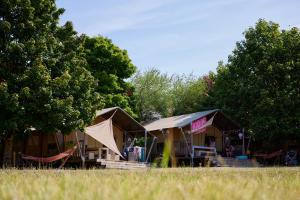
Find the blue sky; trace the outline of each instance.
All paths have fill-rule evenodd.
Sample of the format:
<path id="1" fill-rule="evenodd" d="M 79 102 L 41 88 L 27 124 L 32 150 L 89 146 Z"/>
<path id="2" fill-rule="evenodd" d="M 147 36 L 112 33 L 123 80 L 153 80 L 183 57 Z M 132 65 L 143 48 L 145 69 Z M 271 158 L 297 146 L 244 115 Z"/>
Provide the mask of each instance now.
<path id="1" fill-rule="evenodd" d="M 57 0 L 58 6 L 67 9 L 61 19 L 61 24 L 68 20 L 73 22 L 75 29 L 80 33 L 84 33 L 91 36 L 102 35 L 110 38 L 118 46 L 128 51 L 130 57 L 139 70 L 143 70 L 153 67 L 157 68 L 164 72 L 181 74 L 182 73 L 199 75 L 203 75 L 211 71 L 215 71 L 218 61 L 222 60 L 226 62 L 228 56 L 235 47 L 235 43 L 243 38 L 242 34 L 247 27 L 255 25 L 259 17 L 279 23 L 283 29 L 295 26 L 300 27 L 300 0 Z"/>

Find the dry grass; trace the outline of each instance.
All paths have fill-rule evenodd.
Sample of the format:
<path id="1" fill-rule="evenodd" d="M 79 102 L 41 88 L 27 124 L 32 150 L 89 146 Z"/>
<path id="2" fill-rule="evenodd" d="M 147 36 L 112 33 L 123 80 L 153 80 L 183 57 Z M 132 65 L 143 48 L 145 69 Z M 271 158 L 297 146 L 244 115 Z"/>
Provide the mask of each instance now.
<path id="1" fill-rule="evenodd" d="M 204 168 L 200 169 L 182 168 L 177 169 L 156 169 L 137 171 L 107 170 L 67 170 L 63 171 L 47 170 L 0 170 L 0 199 L 168 199 L 172 200 L 181 199 L 296 199 L 300 200 L 300 168 L 265 168 L 247 169 L 225 168 Z"/>

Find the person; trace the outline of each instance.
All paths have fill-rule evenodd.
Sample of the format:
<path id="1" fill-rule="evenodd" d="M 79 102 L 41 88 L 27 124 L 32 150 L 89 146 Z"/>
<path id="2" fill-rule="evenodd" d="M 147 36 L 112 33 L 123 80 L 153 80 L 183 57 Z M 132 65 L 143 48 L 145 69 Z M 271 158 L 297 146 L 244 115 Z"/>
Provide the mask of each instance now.
<path id="1" fill-rule="evenodd" d="M 226 157 L 230 157 L 230 145 L 227 144 L 225 147 L 226 155 Z"/>
<path id="2" fill-rule="evenodd" d="M 216 147 L 216 143 L 214 138 L 211 138 L 210 143 L 211 144 L 208 146 L 213 147 L 215 148 Z"/>
<path id="3" fill-rule="evenodd" d="M 225 145 L 226 157 L 231 157 L 231 147 L 230 140 L 228 136 L 226 136 L 225 141 Z"/>

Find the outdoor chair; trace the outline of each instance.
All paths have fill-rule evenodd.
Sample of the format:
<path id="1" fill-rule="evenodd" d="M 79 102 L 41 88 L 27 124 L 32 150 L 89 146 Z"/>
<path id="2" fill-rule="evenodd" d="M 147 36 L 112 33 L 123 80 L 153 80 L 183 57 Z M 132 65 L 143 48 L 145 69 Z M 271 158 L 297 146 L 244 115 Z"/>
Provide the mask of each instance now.
<path id="1" fill-rule="evenodd" d="M 297 165 L 297 151 L 293 150 L 291 150 L 287 152 L 285 158 L 285 164 L 288 166 L 293 166 Z"/>

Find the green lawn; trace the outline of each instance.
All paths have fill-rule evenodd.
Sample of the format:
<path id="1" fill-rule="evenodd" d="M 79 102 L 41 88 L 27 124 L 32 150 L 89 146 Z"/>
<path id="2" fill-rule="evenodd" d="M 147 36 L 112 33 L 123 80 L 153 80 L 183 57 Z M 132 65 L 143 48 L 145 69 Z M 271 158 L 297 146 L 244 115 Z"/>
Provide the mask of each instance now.
<path id="1" fill-rule="evenodd" d="M 248 169 L 226 168 L 179 168 L 177 169 L 158 169 L 131 171 L 119 170 L 63 170 L 59 171 L 53 170 L 0 170 L 0 199 L 173 199 L 279 199 L 300 199 L 300 168 L 258 168 Z"/>

